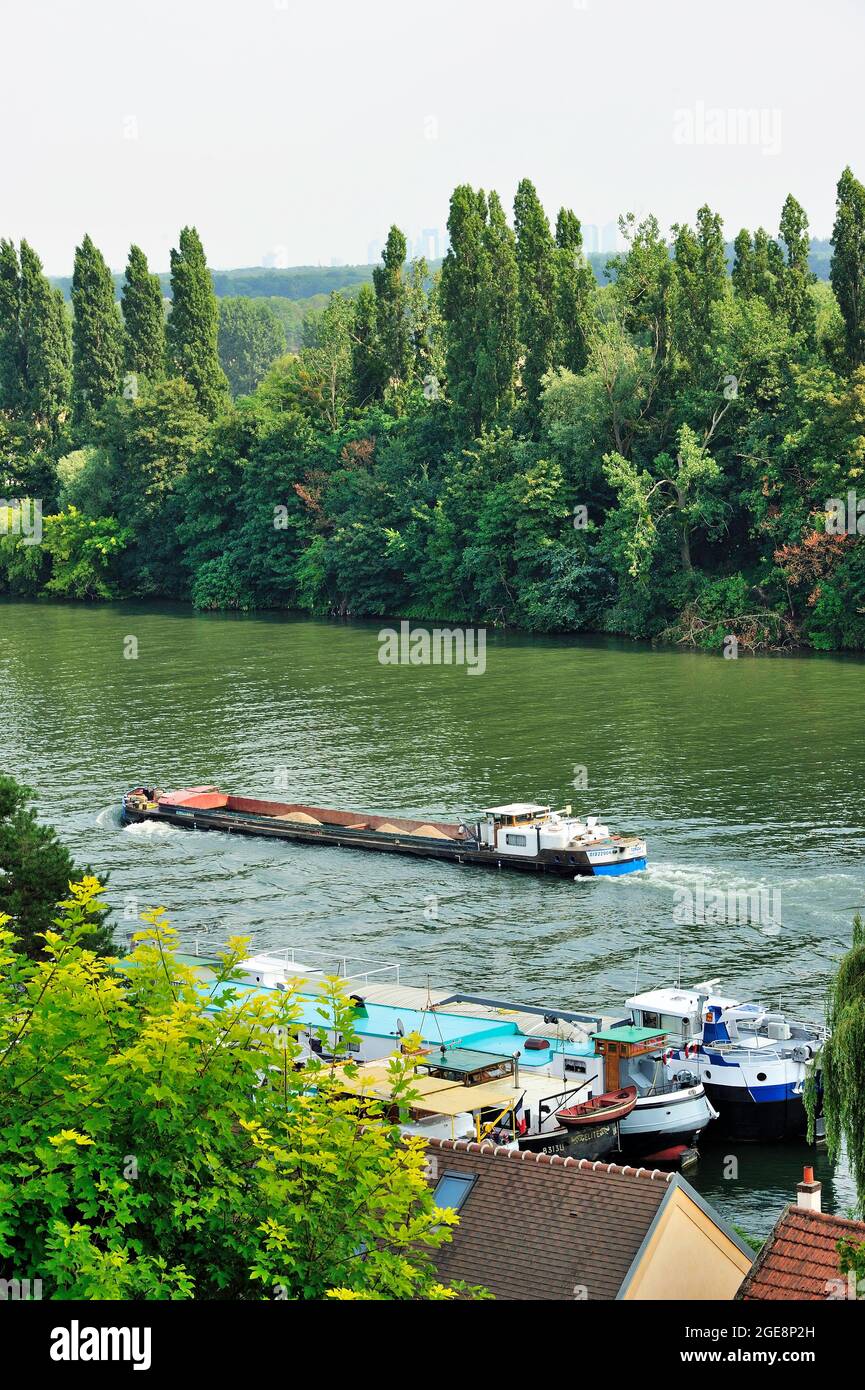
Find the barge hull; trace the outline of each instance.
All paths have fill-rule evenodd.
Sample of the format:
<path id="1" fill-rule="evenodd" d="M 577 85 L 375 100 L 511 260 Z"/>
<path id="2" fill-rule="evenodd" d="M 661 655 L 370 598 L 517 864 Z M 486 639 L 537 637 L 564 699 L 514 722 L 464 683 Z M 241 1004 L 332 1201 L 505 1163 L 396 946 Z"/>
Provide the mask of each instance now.
<path id="1" fill-rule="evenodd" d="M 470 843 L 450 845 L 416 836 L 413 843 L 407 838 L 376 832 L 375 840 L 344 829 L 309 829 L 275 823 L 264 818 L 253 821 L 230 814 L 197 810 L 192 814 L 180 808 L 175 811 L 136 812 L 123 807 L 122 818 L 127 824 L 150 820 L 189 830 L 208 830 L 299 842 L 314 845 L 401 854 L 459 864 L 551 874 L 558 877 L 593 876 L 596 872 L 586 858 L 581 864 L 579 853 L 557 857 L 574 862 L 557 862 L 549 851 L 536 856 L 505 857 Z M 629 866 L 645 868 L 645 860 L 629 861 Z M 618 872 L 627 871 L 623 864 Z"/>

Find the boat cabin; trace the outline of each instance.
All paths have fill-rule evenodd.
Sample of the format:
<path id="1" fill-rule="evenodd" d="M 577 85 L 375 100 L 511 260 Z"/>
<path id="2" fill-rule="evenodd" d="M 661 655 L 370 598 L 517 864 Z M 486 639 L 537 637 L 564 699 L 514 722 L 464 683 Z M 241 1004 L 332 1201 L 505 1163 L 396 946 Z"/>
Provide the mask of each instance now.
<path id="1" fill-rule="evenodd" d="M 604 1058 L 605 1090 L 613 1092 L 625 1085 L 630 1074 L 630 1064 L 633 1059 L 663 1051 L 667 1039 L 664 1033 L 656 1029 L 622 1025 L 593 1034 L 596 1053 Z"/>
<path id="2" fill-rule="evenodd" d="M 514 1076 L 514 1058 L 463 1048 L 448 1050 L 443 1045 L 438 1052 L 433 1052 L 424 1057 L 419 1064 L 429 1076 L 454 1082 L 466 1088 Z"/>
<path id="3" fill-rule="evenodd" d="M 707 1005 L 716 1005 L 724 1009 L 737 1007 L 735 1000 L 720 997 L 716 992 L 721 981 L 711 980 L 696 985 L 690 989 L 674 988 L 658 988 L 635 995 L 625 1001 L 634 1027 L 661 1029 L 669 1043 L 683 1046 L 693 1039 L 701 1037 Z"/>
<path id="4" fill-rule="evenodd" d="M 531 803 L 514 803 L 484 810 L 472 829 L 479 843 L 503 855 L 535 857 L 546 850 L 559 851 L 609 838 L 609 827 L 598 824 L 597 816 L 588 817 L 585 821 L 573 816 L 570 804 L 556 812 L 547 806 Z"/>

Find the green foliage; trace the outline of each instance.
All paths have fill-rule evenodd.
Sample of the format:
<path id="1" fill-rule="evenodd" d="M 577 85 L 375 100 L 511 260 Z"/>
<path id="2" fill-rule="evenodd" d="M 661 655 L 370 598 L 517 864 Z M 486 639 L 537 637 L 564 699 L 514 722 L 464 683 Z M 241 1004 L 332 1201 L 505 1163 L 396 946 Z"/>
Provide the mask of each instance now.
<path id="1" fill-rule="evenodd" d="M 246 942 L 232 940 L 206 983 L 177 957 L 177 940 L 161 908 L 147 913 L 131 954 L 121 963 L 99 958 L 86 948 L 103 889 L 93 877 L 72 885 L 46 938 L 45 959 L 36 965 L 14 951 L 12 933 L 0 930 L 0 1269 L 23 1278 L 39 1276 L 49 1298 L 295 1300 L 333 1297 L 395 1300 L 457 1297 L 463 1291 L 440 1284 L 431 1259 L 458 1218 L 433 1206 L 422 1138 L 403 1136 L 379 1101 L 349 1094 L 339 1068 L 315 1060 L 299 1063 L 298 1002 L 291 991 L 256 993 L 237 985 Z M 320 996 L 321 1038 L 334 1030 L 350 1043 L 354 1010 L 339 979 L 331 979 Z M 409 1050 L 390 1062 L 395 1111 L 411 1097 L 412 1060 Z"/>
<path id="2" fill-rule="evenodd" d="M 70 454 L 68 316 L 30 247 L 0 243 L 0 499 L 41 498 L 56 538 L 86 535 L 70 509 L 94 522 L 94 563 L 0 534 L 0 585 L 6 592 L 188 596 L 201 607 L 304 606 L 310 611 L 515 624 L 534 630 L 599 630 L 718 648 L 730 634 L 749 652 L 806 644 L 818 650 L 865 650 L 865 523 L 827 532 L 829 500 L 862 493 L 865 476 L 865 292 L 865 193 L 849 169 L 840 178 L 831 286 L 813 279 L 828 272 L 827 250 L 810 240 L 805 209 L 789 194 L 780 212 L 777 235 L 743 229 L 728 247 L 719 215 L 705 205 L 667 237 L 653 216 L 619 220 L 627 250 L 606 260 L 607 284 L 596 284 L 575 212 L 561 208 L 553 231 L 531 182 L 519 183 L 512 228 L 497 194 L 460 184 L 450 199 L 448 252 L 438 277 L 420 260 L 406 264 L 406 237 L 392 226 L 379 266 L 329 274 L 262 270 L 210 276 L 197 232 L 185 227 L 172 258 L 173 302 L 163 374 L 161 287 L 133 246 L 123 288 L 125 365 L 135 388 L 117 393 L 109 345 L 116 317 L 104 262 L 86 239 L 78 253 L 76 300 L 76 378 L 93 375 L 104 401 L 79 428 Z M 100 539 L 126 544 L 122 567 L 95 562 Z M 304 314 L 300 301 L 270 300 L 283 282 L 314 296 Z M 224 299 L 218 314 L 213 283 L 250 296 Z M 292 309 L 278 326 L 270 304 Z M 325 299 L 326 282 L 346 287 Z M 231 401 L 216 348 L 231 378 Z"/>
<path id="3" fill-rule="evenodd" d="M 113 280 L 105 260 L 87 234 L 76 251 L 72 288 L 73 319 L 72 332 L 72 360 L 73 382 L 72 394 L 73 422 L 79 438 L 86 439 L 92 431 L 96 418 L 107 400 L 119 390 L 123 355 L 121 319 L 115 302 Z"/>
<path id="4" fill-rule="evenodd" d="M 865 364 L 865 187 L 856 179 L 848 165 L 842 173 L 837 190 L 837 208 L 832 240 L 833 254 L 830 278 L 844 321 L 847 359 L 852 368 Z"/>
<path id="5" fill-rule="evenodd" d="M 146 257 L 141 248 L 133 244 L 130 249 L 121 296 L 124 331 L 124 366 L 126 372 L 155 382 L 163 373 L 165 366 L 165 319 L 162 290 L 158 276 L 150 274 Z"/>
<path id="6" fill-rule="evenodd" d="M 44 957 L 44 935 L 52 929 L 57 902 L 67 895 L 70 883 L 78 874 L 72 858 L 51 827 L 40 823 L 28 804 L 35 794 L 8 775 L 0 773 L 0 917 L 4 917 L 8 930 L 6 935 L 14 941 L 16 950 L 33 959 Z M 107 910 L 95 902 L 82 938 L 91 952 L 106 954 L 112 947 L 110 928 L 106 924 Z"/>
<path id="7" fill-rule="evenodd" d="M 219 300 L 219 324 L 218 339 L 219 359 L 233 395 L 252 394 L 275 359 L 284 353 L 286 348 L 285 331 L 278 317 L 265 301 L 237 297 Z"/>
<path id="8" fill-rule="evenodd" d="M 44 545 L 52 561 L 52 572 L 44 587 L 46 592 L 61 597 L 79 599 L 110 599 L 116 595 L 118 561 L 132 539 L 132 531 L 120 526 L 114 517 L 89 518 L 70 505 L 67 511 L 45 519 Z"/>
<path id="9" fill-rule="evenodd" d="M 804 1097 L 809 1121 L 809 1140 L 813 1142 L 816 1112 L 818 1074 L 822 1077 L 823 1107 L 828 1154 L 835 1163 L 844 1149 L 853 1179 L 860 1213 L 865 1211 L 865 926 L 858 912 L 854 918 L 851 948 L 841 959 L 829 987 L 826 1019 L 828 1036 L 810 1068 Z"/>
<path id="10" fill-rule="evenodd" d="M 167 349 L 170 368 L 193 388 L 200 411 L 210 418 L 224 405 L 229 385 L 219 362 L 218 347 L 219 312 L 201 241 L 195 228 L 186 227 L 180 232 L 179 247 L 171 250 L 171 272 L 172 304 L 167 326 Z"/>

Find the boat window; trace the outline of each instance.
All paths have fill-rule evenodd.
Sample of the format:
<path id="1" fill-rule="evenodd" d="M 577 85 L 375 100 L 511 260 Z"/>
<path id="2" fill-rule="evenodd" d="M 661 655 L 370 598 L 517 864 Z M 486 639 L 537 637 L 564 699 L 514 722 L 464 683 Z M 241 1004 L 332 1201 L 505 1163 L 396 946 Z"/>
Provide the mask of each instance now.
<path id="1" fill-rule="evenodd" d="M 433 1203 L 440 1208 L 449 1208 L 457 1212 L 461 1209 L 477 1179 L 477 1175 L 469 1175 L 453 1172 L 446 1172 L 441 1177 L 436 1185 L 433 1195 Z"/>
<path id="2" fill-rule="evenodd" d="M 643 1010 L 642 1017 L 643 1028 L 656 1028 L 660 1027 L 660 1016 L 656 1011 Z"/>
<path id="3" fill-rule="evenodd" d="M 526 835 L 507 833 L 506 836 L 506 844 L 524 847 L 527 845 L 527 839 Z"/>

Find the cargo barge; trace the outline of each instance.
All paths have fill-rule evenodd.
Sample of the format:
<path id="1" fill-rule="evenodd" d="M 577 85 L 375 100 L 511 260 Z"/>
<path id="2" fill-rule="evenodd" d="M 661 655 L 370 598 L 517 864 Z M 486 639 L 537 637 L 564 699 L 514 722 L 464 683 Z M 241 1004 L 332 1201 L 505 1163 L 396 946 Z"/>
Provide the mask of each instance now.
<path id="1" fill-rule="evenodd" d="M 466 822 L 455 823 L 348 812 L 307 805 L 227 795 L 210 785 L 165 792 L 157 788 L 140 786 L 123 795 L 121 813 L 124 824 L 151 820 L 187 829 L 213 830 L 343 848 L 364 849 L 501 869 L 506 868 L 570 878 L 619 875 L 646 868 L 646 842 L 639 837 L 613 834 L 594 817 L 575 818 L 569 805 L 560 810 L 527 802 L 488 808 Z"/>

